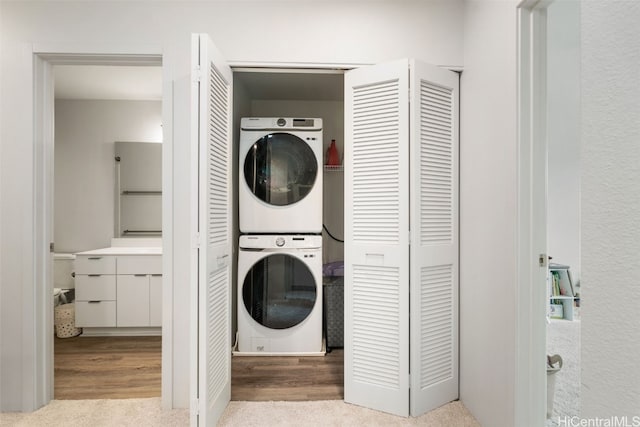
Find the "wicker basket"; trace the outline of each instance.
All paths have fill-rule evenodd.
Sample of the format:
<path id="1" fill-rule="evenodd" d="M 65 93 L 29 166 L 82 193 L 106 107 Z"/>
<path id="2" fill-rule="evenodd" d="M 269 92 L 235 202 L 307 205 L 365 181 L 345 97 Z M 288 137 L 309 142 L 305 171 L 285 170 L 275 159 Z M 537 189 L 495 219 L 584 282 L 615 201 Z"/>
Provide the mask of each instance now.
<path id="1" fill-rule="evenodd" d="M 56 306 L 54 309 L 54 321 L 56 336 L 60 338 L 68 338 L 77 336 L 82 333 L 82 329 L 75 327 L 75 304 L 73 303 Z"/>

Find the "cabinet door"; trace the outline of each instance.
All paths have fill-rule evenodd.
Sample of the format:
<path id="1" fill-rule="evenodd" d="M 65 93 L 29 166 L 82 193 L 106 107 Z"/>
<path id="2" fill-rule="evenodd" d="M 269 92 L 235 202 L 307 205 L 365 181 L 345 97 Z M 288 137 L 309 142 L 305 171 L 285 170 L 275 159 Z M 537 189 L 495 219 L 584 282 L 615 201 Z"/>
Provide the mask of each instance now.
<path id="1" fill-rule="evenodd" d="M 162 326 L 162 275 L 158 274 L 150 275 L 149 290 L 149 326 L 154 327 L 158 327 Z"/>
<path id="2" fill-rule="evenodd" d="M 149 276 L 145 275 L 118 275 L 117 280 L 117 327 L 144 327 L 149 326 Z"/>

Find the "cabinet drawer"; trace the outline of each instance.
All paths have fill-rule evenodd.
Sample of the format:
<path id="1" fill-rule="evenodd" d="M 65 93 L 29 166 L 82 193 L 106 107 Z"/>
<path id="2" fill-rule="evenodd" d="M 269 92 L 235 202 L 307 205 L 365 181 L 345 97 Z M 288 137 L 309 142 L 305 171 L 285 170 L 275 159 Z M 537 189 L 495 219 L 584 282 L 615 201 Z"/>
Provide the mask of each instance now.
<path id="1" fill-rule="evenodd" d="M 162 274 L 162 257 L 159 255 L 137 255 L 135 256 L 118 256 L 117 270 L 118 274 Z"/>
<path id="2" fill-rule="evenodd" d="M 77 327 L 116 327 L 116 301 L 100 301 L 96 302 L 80 301 L 75 301 L 75 323 Z"/>
<path id="3" fill-rule="evenodd" d="M 76 275 L 75 281 L 76 285 L 76 300 L 81 301 L 91 301 L 114 300 L 116 299 L 116 275 Z"/>
<path id="4" fill-rule="evenodd" d="M 77 254 L 74 266 L 76 274 L 116 274 L 116 258 L 113 256 L 100 256 L 78 255 Z"/>

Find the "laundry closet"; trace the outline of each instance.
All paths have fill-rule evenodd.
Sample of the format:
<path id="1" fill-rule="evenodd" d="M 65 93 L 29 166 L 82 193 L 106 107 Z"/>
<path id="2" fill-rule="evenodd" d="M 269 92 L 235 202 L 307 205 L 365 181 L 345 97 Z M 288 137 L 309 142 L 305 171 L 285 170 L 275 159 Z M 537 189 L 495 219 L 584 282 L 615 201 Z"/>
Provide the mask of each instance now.
<path id="1" fill-rule="evenodd" d="M 318 119 L 315 127 L 321 129 L 322 139 L 318 154 L 320 162 L 317 182 L 322 188 L 322 202 L 311 205 L 310 210 L 318 209 L 317 212 L 300 211 L 295 215 L 321 215 L 322 227 L 316 226 L 311 233 L 303 228 L 295 232 L 287 233 L 285 224 L 278 234 L 297 236 L 296 240 L 304 238 L 321 242 L 311 246 L 317 246 L 322 258 L 316 262 L 328 266 L 335 266 L 344 259 L 343 237 L 344 233 L 344 173 L 342 165 L 326 166 L 326 153 L 333 139 L 342 162 L 344 134 L 344 75 L 342 70 L 309 70 L 236 68 L 233 74 L 233 152 L 232 156 L 234 211 L 234 253 L 242 252 L 241 260 L 246 258 L 242 248 L 238 248 L 241 232 L 238 222 L 239 214 L 238 192 L 244 184 L 241 158 L 244 154 L 239 153 L 242 118 L 282 118 L 287 120 Z M 239 287 L 244 278 L 238 276 L 238 266 L 234 265 L 233 293 L 234 321 L 233 331 L 237 331 L 237 320 L 242 314 L 242 302 L 238 304 Z M 317 300 L 322 305 L 322 276 L 315 278 L 319 282 Z M 318 312 L 316 322 L 322 323 L 322 307 L 316 307 Z M 271 234 L 252 227 L 251 232 L 257 234 Z M 242 275 L 247 269 L 241 265 Z M 276 354 L 282 346 L 274 348 Z M 301 329 L 302 336 L 309 334 Z M 274 213 L 272 221 L 278 221 Z M 320 270 L 316 266 L 311 271 Z M 335 303 L 343 303 L 341 299 Z M 324 348 L 317 354 L 322 354 Z"/>
<path id="2" fill-rule="evenodd" d="M 203 387 L 215 380 L 219 391 L 202 393 L 213 413 L 223 408 L 230 395 L 229 364 L 223 321 L 238 319 L 238 323 L 227 330 L 240 333 L 242 317 L 239 312 L 247 308 L 246 277 L 234 263 L 238 254 L 287 246 L 287 237 L 275 235 L 269 245 L 252 246 L 242 225 L 242 195 L 235 190 L 247 183 L 246 176 L 269 175 L 281 166 L 267 159 L 247 165 L 249 157 L 270 157 L 268 140 L 278 140 L 290 122 L 313 130 L 323 120 L 323 153 L 334 138 L 340 154 L 332 153 L 332 163 L 344 153 L 344 168 L 324 172 L 323 222 L 329 231 L 322 236 L 323 262 L 344 259 L 344 401 L 400 415 L 418 415 L 458 398 L 458 141 L 459 77 L 457 73 L 409 59 L 356 68 L 337 75 L 323 72 L 271 70 L 231 70 L 205 34 L 199 37 L 198 62 L 194 63 L 198 92 L 198 138 L 200 158 L 200 229 L 207 232 L 199 238 L 200 277 L 199 288 L 204 298 L 199 298 L 202 352 L 199 372 L 216 374 L 202 381 Z M 271 122 L 246 155 L 238 151 L 252 125 L 241 118 L 268 118 Z M 248 185 L 253 190 L 266 184 L 274 192 L 287 192 L 291 189 L 262 180 Z M 264 343 L 252 342 L 252 351 L 269 353 L 268 334 Z M 266 309 L 266 290 L 257 294 L 257 313 Z M 295 299 L 310 299 L 306 289 L 293 289 Z M 327 233 L 344 241 L 344 249 L 336 249 Z M 335 200 L 341 188 L 344 192 L 341 210 Z M 261 282 L 270 272 L 249 277 Z M 311 146 L 315 136 L 298 139 Z M 290 236 L 292 241 L 307 241 L 307 232 L 304 237 Z M 254 243 L 265 237 L 254 229 Z M 332 88 L 340 95 L 325 98 Z M 308 232 L 318 237 L 320 226 Z M 280 314 L 292 307 L 275 307 Z M 300 182 L 290 182 L 301 191 Z M 343 229 L 331 223 L 333 218 Z M 335 79 L 333 84 L 321 81 Z"/>

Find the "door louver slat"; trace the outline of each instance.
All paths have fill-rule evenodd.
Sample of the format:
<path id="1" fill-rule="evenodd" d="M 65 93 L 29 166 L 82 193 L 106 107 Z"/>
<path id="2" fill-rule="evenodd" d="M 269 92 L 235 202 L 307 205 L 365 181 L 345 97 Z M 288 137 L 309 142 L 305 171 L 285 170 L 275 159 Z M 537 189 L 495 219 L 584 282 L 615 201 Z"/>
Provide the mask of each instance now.
<path id="1" fill-rule="evenodd" d="M 354 270 L 353 297 L 353 309 L 356 314 L 353 327 L 353 336 L 354 377 L 358 382 L 398 389 L 398 361 L 399 341 L 397 332 L 399 325 L 399 315 L 398 268 L 391 268 L 355 265 Z"/>
<path id="2" fill-rule="evenodd" d="M 397 208 L 377 212 L 374 221 L 370 221 L 365 213 L 368 207 L 375 205 L 398 206 L 398 192 L 399 143 L 398 136 L 398 81 L 392 81 L 354 88 L 353 148 L 354 158 L 353 166 L 353 202 L 354 214 L 353 223 L 353 241 L 364 242 L 369 241 L 397 243 L 399 231 L 399 212 Z M 388 174 L 380 174 L 384 170 L 388 170 Z M 386 224 L 381 229 L 380 224 Z"/>
<path id="3" fill-rule="evenodd" d="M 209 162 L 208 175 L 208 231 L 207 236 L 209 245 L 224 244 L 229 239 L 228 220 L 228 178 L 226 173 L 229 153 L 229 149 L 227 141 L 228 119 L 227 113 L 225 108 L 228 104 L 228 92 L 223 79 L 215 67 L 211 63 L 210 76 L 210 103 L 212 107 L 209 112 L 208 158 Z"/>
<path id="4" fill-rule="evenodd" d="M 452 90 L 440 87 L 422 80 L 420 90 L 421 113 L 420 118 L 420 196 L 421 200 L 420 223 L 421 245 L 450 243 L 453 238 L 454 215 L 453 206 L 454 189 L 453 168 L 453 122 L 451 109 L 452 101 Z"/>
<path id="5" fill-rule="evenodd" d="M 218 344 L 226 342 L 228 323 L 227 324 L 228 312 L 227 301 L 229 301 L 227 284 L 228 268 L 222 268 L 210 274 L 207 286 L 208 290 L 207 303 L 211 314 L 207 320 L 207 329 L 208 333 L 207 340 L 207 348 L 209 357 L 212 362 L 207 364 L 207 386 L 208 398 L 215 400 L 222 391 L 225 384 L 229 381 L 227 367 L 229 355 L 226 347 Z"/>
<path id="6" fill-rule="evenodd" d="M 421 363 L 423 368 L 421 372 L 420 384 L 423 389 L 437 383 L 453 377 L 453 366 L 452 362 L 454 349 L 453 322 L 454 311 L 453 306 L 454 301 L 452 289 L 453 285 L 452 265 L 442 265 L 444 266 L 424 267 L 421 270 L 421 338 L 422 357 Z"/>

